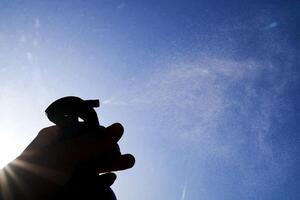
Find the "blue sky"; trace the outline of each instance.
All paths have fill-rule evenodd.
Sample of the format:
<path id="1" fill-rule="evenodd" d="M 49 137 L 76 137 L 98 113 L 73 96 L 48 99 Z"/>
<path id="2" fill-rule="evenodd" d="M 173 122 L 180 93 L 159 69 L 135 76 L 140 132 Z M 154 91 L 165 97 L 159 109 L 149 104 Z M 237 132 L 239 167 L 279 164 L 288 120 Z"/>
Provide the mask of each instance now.
<path id="1" fill-rule="evenodd" d="M 118 173 L 119 178 L 114 187 L 119 199 L 169 200 L 209 199 L 299 199 L 300 174 L 298 169 L 300 144 L 299 129 L 299 86 L 300 2 L 294 1 L 179 1 L 106 0 L 92 1 L 11 1 L 1 0 L 0 8 L 0 150 L 7 153 L 0 160 L 6 162 L 22 151 L 42 127 L 50 125 L 44 114 L 45 108 L 54 100 L 62 96 L 75 95 L 84 98 L 100 98 L 102 105 L 98 112 L 101 124 L 106 125 L 117 121 L 123 123 L 126 131 L 121 145 L 124 151 L 134 153 L 138 161 L 132 170 Z"/>

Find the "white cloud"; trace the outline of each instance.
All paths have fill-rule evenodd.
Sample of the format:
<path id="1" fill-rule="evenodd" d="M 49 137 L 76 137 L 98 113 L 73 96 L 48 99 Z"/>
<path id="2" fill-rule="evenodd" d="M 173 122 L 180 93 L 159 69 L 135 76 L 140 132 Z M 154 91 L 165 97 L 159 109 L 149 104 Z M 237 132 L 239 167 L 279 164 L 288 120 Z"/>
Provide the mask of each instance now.
<path id="1" fill-rule="evenodd" d="M 118 9 L 122 9 L 128 5 L 124 2 L 120 3 L 117 7 Z"/>
<path id="2" fill-rule="evenodd" d="M 30 52 L 26 52 L 26 57 L 28 61 L 32 62 L 33 58 L 33 54 Z"/>
<path id="3" fill-rule="evenodd" d="M 26 41 L 27 39 L 25 35 L 21 35 L 20 39 L 19 39 L 21 43 L 27 42 Z"/>
<path id="4" fill-rule="evenodd" d="M 106 105 L 120 105 L 120 106 L 124 105 L 128 105 L 129 104 L 124 101 L 118 101 L 113 98 L 109 98 L 111 99 L 108 99 L 101 101 L 101 104 Z"/>
<path id="5" fill-rule="evenodd" d="M 33 41 L 33 45 L 36 46 L 40 45 L 39 44 L 39 40 L 35 38 Z"/>
<path id="6" fill-rule="evenodd" d="M 275 21 L 271 23 L 264 28 L 266 30 L 272 29 L 277 27 L 278 26 L 278 22 L 276 21 Z"/>
<path id="7" fill-rule="evenodd" d="M 39 29 L 40 27 L 40 20 L 41 19 L 37 18 L 36 17 L 34 25 L 35 29 Z"/>
<path id="8" fill-rule="evenodd" d="M 208 56 L 199 58 L 198 62 L 182 62 L 165 66 L 153 73 L 145 86 L 137 85 L 139 92 L 129 97 L 132 104 L 136 105 L 140 104 L 144 107 L 150 107 L 152 111 L 157 113 L 155 116 L 158 123 L 161 138 L 166 138 L 176 148 L 187 148 L 200 159 L 212 157 L 227 161 L 239 166 L 245 180 L 250 186 L 254 182 L 259 182 L 265 184 L 284 174 L 284 158 L 278 157 L 274 159 L 273 147 L 268 140 L 272 132 L 272 118 L 276 117 L 280 111 L 280 98 L 285 88 L 285 80 L 277 81 L 276 77 L 278 72 L 272 64 L 250 60 L 236 61 L 224 59 L 212 58 Z M 255 170 L 258 166 L 263 166 L 263 172 Z M 265 81 L 266 85 L 259 85 Z"/>

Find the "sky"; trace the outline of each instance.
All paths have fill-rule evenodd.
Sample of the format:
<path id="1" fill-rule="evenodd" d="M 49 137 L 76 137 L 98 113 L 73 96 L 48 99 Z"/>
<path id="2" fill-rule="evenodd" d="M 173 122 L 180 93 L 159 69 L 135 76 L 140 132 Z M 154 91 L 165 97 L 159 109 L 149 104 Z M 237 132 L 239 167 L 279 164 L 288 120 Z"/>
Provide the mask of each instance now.
<path id="1" fill-rule="evenodd" d="M 120 121 L 126 129 L 120 145 L 124 153 L 130 152 L 136 156 L 136 166 L 132 169 L 118 173 L 118 179 L 113 187 L 119 199 L 143 200 L 250 199 L 300 199 L 300 173 L 300 126 L 299 122 L 300 100 L 299 58 L 300 36 L 300 2 L 295 0 L 275 1 L 254 0 L 250 1 L 184 0 L 145 0 L 37 1 L 20 1 L 0 0 L 0 137 L 1 165 L 10 161 L 22 151 L 43 127 L 51 125 L 44 113 L 47 106 L 56 99 L 64 96 L 73 95 L 88 99 L 99 98 L 102 103 L 98 111 L 101 124 L 106 126 Z"/>

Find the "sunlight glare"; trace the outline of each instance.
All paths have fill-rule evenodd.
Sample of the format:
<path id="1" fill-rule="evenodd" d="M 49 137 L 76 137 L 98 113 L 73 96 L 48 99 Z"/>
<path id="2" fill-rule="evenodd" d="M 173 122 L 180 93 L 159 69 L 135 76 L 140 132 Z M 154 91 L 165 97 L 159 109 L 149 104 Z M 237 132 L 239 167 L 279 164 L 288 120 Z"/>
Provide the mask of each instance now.
<path id="1" fill-rule="evenodd" d="M 1 169 L 11 161 L 17 157 L 20 153 L 16 147 L 15 144 L 14 140 L 9 139 L 11 140 L 5 138 L 4 135 L 0 135 L 2 136 L 0 139 L 0 169 Z"/>

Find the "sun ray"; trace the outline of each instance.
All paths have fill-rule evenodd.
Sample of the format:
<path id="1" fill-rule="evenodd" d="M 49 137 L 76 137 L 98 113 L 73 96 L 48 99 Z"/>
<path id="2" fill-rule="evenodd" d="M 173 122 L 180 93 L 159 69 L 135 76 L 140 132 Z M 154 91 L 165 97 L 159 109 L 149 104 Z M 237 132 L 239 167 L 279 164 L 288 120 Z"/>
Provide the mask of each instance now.
<path id="1" fill-rule="evenodd" d="M 63 183 L 67 177 L 66 178 L 66 174 L 60 171 L 46 167 L 31 163 L 20 159 L 17 159 L 12 162 L 11 161 L 11 165 L 19 167 L 37 176 L 39 176 L 51 182 L 59 185 Z"/>
<path id="2" fill-rule="evenodd" d="M 15 185 L 21 190 L 23 195 L 27 197 L 27 199 L 32 199 L 29 197 L 32 197 L 32 193 L 31 195 L 30 192 L 31 190 L 28 188 L 26 183 L 11 169 L 9 165 L 4 168 L 4 169 L 7 173 L 7 177 L 8 176 L 13 180 Z"/>
<path id="3" fill-rule="evenodd" d="M 8 181 L 7 177 L 7 173 L 5 169 L 1 169 L 0 172 L 0 188 L 2 196 L 3 199 L 6 200 L 12 200 L 13 198 L 12 199 L 12 194 L 10 190 Z"/>

